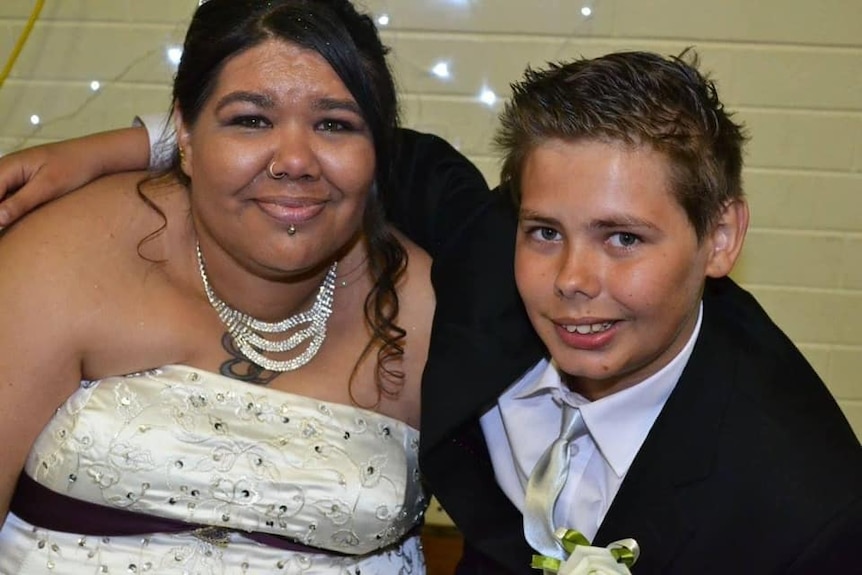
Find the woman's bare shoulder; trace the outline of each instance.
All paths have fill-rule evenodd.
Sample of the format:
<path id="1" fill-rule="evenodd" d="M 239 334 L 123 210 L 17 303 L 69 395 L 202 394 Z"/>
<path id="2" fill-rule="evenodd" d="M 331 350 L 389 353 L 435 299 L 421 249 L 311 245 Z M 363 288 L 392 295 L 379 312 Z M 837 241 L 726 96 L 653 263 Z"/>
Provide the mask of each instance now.
<path id="1" fill-rule="evenodd" d="M 404 405 L 399 408 L 409 415 L 406 421 L 418 429 L 419 418 L 421 378 L 427 358 L 435 306 L 435 296 L 431 281 L 431 257 L 420 247 L 402 235 L 396 232 L 398 238 L 406 250 L 408 257 L 408 264 L 406 272 L 398 287 L 399 301 L 399 315 L 396 323 L 406 331 L 403 368 L 406 377 L 403 392 L 398 399 Z"/>
<path id="2" fill-rule="evenodd" d="M 134 244 L 163 225 L 167 217 L 163 208 L 155 209 L 153 204 L 164 203 L 158 196 L 169 194 L 173 188 L 169 185 L 150 185 L 145 195 L 155 198 L 150 205 L 141 195 L 140 184 L 147 174 L 141 172 L 131 172 L 103 177 L 29 214 L 4 232 L 0 246 L 7 254 L 20 251 L 39 254 L 39 259 L 34 264 L 54 265 L 66 262 L 60 267 L 67 267 L 77 261 L 98 255 L 103 257 L 113 252 L 112 248 Z"/>
<path id="3" fill-rule="evenodd" d="M 46 205 L 23 218 L 0 235 L 0 267 L 6 277 L 2 285 L 6 297 L 18 295 L 30 301 L 60 301 L 82 305 L 96 304 L 100 293 L 96 286 L 107 284 L 140 265 L 141 258 L 134 257 L 141 240 L 164 224 L 166 220 L 137 196 L 137 186 L 143 175 L 130 173 L 99 179 L 72 194 Z"/>
<path id="4" fill-rule="evenodd" d="M 93 314 L 80 312 L 97 308 L 100 304 L 96 279 L 105 274 L 109 282 L 113 267 L 104 264 L 103 242 L 110 236 L 111 219 L 119 212 L 115 206 L 117 199 L 108 199 L 108 193 L 95 193 L 101 182 L 68 197 L 49 204 L 28 215 L 5 230 L 0 238 L 0 299 L 3 303 L 4 326 L 0 331 L 0 340 L 6 346 L 4 350 L 29 366 L 51 361 L 64 365 L 79 363 L 87 338 L 87 318 Z"/>
<path id="5" fill-rule="evenodd" d="M 9 228 L 0 239 L 0 301 L 16 303 L 3 311 L 5 316 L 16 324 L 26 324 L 34 341 L 42 337 L 42 348 L 83 361 L 95 349 L 105 348 L 105 328 L 126 321 L 143 300 L 144 286 L 154 286 L 142 280 L 152 277 L 153 261 L 141 256 L 141 240 L 176 218 L 176 209 L 157 195 L 167 190 L 157 191 L 154 197 L 164 216 L 138 197 L 137 186 L 142 174 L 124 174 L 101 179 L 28 215 Z"/>

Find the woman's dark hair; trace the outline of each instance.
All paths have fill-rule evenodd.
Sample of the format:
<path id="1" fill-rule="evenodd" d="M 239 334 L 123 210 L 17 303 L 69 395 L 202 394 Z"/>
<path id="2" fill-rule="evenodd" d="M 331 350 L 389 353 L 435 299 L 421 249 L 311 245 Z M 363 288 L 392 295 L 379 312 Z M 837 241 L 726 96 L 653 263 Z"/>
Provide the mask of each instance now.
<path id="1" fill-rule="evenodd" d="M 213 91 L 220 73 L 228 60 L 249 49 L 269 40 L 285 41 L 316 52 L 326 60 L 355 99 L 372 135 L 376 158 L 375 183 L 369 194 L 363 220 L 364 237 L 369 249 L 369 265 L 375 284 L 365 301 L 365 317 L 374 335 L 356 364 L 377 347 L 379 393 L 390 396 L 398 395 L 403 378 L 403 371 L 390 365 L 402 357 L 406 332 L 395 323 L 399 309 L 396 286 L 406 267 L 407 255 L 402 245 L 389 230 L 385 221 L 383 202 L 393 184 L 393 163 L 398 112 L 395 84 L 386 60 L 387 49 L 382 43 L 372 19 L 367 15 L 359 13 L 349 0 L 209 0 L 197 9 L 189 26 L 173 87 L 173 101 L 187 125 L 194 126 Z M 179 154 L 175 152 L 170 172 L 186 185 L 190 182 L 180 168 Z"/>

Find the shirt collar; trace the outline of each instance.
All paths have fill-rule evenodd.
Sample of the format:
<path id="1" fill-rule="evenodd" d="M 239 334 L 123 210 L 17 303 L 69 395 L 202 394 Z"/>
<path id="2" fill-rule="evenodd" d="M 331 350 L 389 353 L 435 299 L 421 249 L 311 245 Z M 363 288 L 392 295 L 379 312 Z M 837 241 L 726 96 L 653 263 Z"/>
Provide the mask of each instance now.
<path id="1" fill-rule="evenodd" d="M 564 401 L 579 408 L 593 441 L 616 475 L 621 478 L 625 475 L 668 398 L 675 387 L 692 352 L 700 330 L 702 318 L 702 307 L 701 303 L 696 324 L 691 336 L 681 351 L 665 367 L 638 384 L 608 396 L 592 402 L 564 386 L 556 366 L 551 362 L 543 361 L 536 365 L 515 387 L 511 396 L 515 400 L 527 399 L 549 393 L 558 401 Z"/>
<path id="2" fill-rule="evenodd" d="M 556 397 L 562 385 L 559 374 L 554 363 L 546 359 L 543 359 L 531 368 L 521 379 L 516 382 L 506 394 L 514 400 L 533 398 L 546 393 L 550 393 Z"/>

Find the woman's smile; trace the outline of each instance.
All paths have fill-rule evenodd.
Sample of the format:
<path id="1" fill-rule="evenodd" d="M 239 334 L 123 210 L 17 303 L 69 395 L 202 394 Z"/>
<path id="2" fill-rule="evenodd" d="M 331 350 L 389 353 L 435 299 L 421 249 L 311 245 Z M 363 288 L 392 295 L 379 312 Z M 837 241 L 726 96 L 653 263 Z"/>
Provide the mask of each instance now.
<path id="1" fill-rule="evenodd" d="M 327 200 L 308 198 L 270 198 L 253 199 L 263 212 L 278 222 L 286 225 L 307 223 L 319 215 L 327 207 Z"/>

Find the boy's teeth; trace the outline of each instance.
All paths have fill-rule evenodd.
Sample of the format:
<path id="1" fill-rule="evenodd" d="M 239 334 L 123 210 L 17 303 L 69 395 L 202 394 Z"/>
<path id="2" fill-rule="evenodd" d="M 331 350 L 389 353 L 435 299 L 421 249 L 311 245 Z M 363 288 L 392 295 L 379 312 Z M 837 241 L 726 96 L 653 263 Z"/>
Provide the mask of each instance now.
<path id="1" fill-rule="evenodd" d="M 607 330 L 611 327 L 612 323 L 611 321 L 585 325 L 568 325 L 564 328 L 570 333 L 576 333 L 584 335 L 592 333 L 596 333 Z"/>

